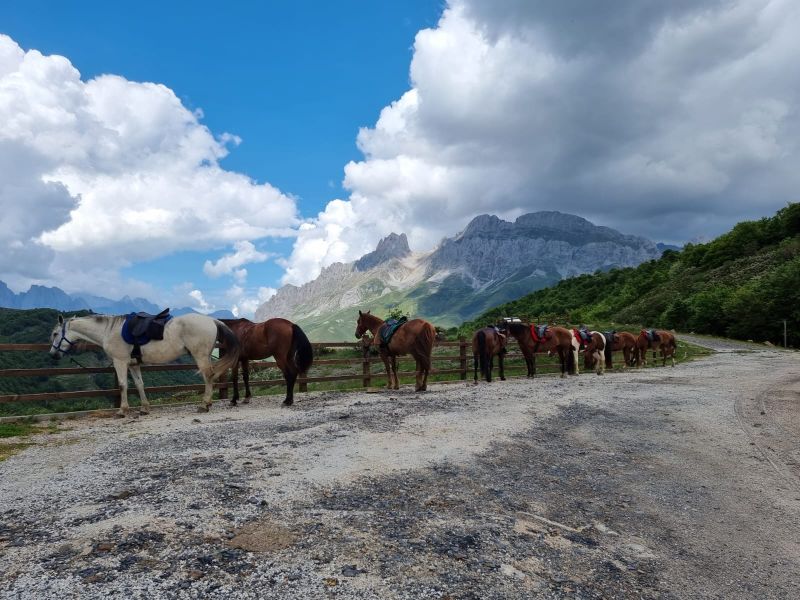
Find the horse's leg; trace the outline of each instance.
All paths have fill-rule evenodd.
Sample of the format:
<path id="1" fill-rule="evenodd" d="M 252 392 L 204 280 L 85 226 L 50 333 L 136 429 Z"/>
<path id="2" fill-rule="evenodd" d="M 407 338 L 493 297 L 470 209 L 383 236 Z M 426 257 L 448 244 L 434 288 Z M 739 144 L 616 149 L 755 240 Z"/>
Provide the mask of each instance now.
<path id="1" fill-rule="evenodd" d="M 113 364 L 119 384 L 120 390 L 120 406 L 116 415 L 119 417 L 125 417 L 129 411 L 129 407 L 127 395 L 128 381 L 128 360 L 113 359 Z"/>
<path id="2" fill-rule="evenodd" d="M 247 404 L 250 403 L 252 396 L 249 381 L 249 360 L 244 359 L 241 360 L 242 370 L 242 376 L 245 388 L 245 398 L 243 403 Z"/>
<path id="3" fill-rule="evenodd" d="M 573 354 L 574 370 L 575 370 L 574 375 L 580 375 L 579 364 L 579 345 L 577 348 L 572 342 L 570 345 L 570 350 Z"/>
<path id="4" fill-rule="evenodd" d="M 150 413 L 150 404 L 146 397 L 144 387 L 143 380 L 141 374 L 141 370 L 139 365 L 131 365 L 129 368 L 132 377 L 140 397 L 140 414 L 145 415 Z"/>
<path id="5" fill-rule="evenodd" d="M 422 380 L 423 374 L 422 363 L 419 357 L 415 356 L 415 391 L 422 391 Z"/>
<path id="6" fill-rule="evenodd" d="M 567 360 L 566 353 L 560 345 L 558 348 L 558 355 L 560 363 L 561 373 L 560 377 L 565 379 L 567 371 Z M 576 371 L 577 369 L 577 362 L 576 364 Z"/>
<path id="7" fill-rule="evenodd" d="M 230 405 L 236 406 L 240 397 L 239 392 L 238 382 L 239 366 L 241 361 L 237 361 L 232 367 L 230 376 L 233 383 L 233 394 L 230 401 Z"/>
<path id="8" fill-rule="evenodd" d="M 382 352 L 381 355 L 382 360 L 383 360 L 386 371 L 387 377 L 387 383 L 386 388 L 391 390 L 393 387 L 393 382 L 391 370 L 391 366 L 390 357 Z"/>
<path id="9" fill-rule="evenodd" d="M 391 361 L 391 365 L 393 377 L 394 382 L 393 389 L 398 390 L 399 388 L 399 381 L 397 361 L 397 356 L 392 354 Z"/>
<path id="10" fill-rule="evenodd" d="M 487 358 L 487 382 L 491 383 L 492 379 L 492 375 L 493 367 L 494 356 L 490 354 Z"/>
<path id="11" fill-rule="evenodd" d="M 597 367 L 596 374 L 600 375 L 604 374 L 605 368 L 605 362 L 603 357 L 603 353 L 596 351 L 595 354 L 595 359 L 597 362 Z"/>
<path id="12" fill-rule="evenodd" d="M 474 383 L 477 384 L 478 382 L 478 375 L 479 357 L 478 353 L 473 353 L 474 373 Z"/>
<path id="13" fill-rule="evenodd" d="M 198 408 L 198 412 L 209 412 L 210 408 L 213 404 L 213 400 L 212 396 L 213 392 L 213 367 L 208 356 L 199 355 L 194 357 L 198 368 L 203 378 L 205 387 L 202 404 Z"/>
<path id="14" fill-rule="evenodd" d="M 502 349 L 501 350 L 498 356 L 499 370 L 500 379 L 503 381 L 507 378 L 505 378 L 504 369 L 504 353 Z"/>
<path id="15" fill-rule="evenodd" d="M 275 356 L 275 360 L 278 367 L 282 373 L 286 382 L 286 396 L 283 405 L 290 406 L 293 404 L 293 393 L 294 387 L 298 374 L 294 368 L 285 357 Z"/>

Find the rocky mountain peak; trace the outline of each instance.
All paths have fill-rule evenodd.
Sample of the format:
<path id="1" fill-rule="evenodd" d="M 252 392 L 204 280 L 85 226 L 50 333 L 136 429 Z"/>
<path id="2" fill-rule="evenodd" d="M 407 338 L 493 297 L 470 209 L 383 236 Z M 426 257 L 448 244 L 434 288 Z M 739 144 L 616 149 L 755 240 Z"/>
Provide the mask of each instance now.
<path id="1" fill-rule="evenodd" d="M 389 260 L 404 257 L 411 253 L 408 243 L 407 237 L 405 233 L 401 234 L 392 233 L 380 241 L 374 251 L 363 256 L 354 263 L 355 269 L 359 271 L 365 271 Z"/>

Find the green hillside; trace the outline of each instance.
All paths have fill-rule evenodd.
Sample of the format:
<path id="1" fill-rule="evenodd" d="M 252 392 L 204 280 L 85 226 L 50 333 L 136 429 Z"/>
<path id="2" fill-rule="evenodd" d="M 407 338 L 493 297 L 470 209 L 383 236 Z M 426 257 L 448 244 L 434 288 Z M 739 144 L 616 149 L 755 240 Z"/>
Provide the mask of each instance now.
<path id="1" fill-rule="evenodd" d="M 479 326 L 506 316 L 549 314 L 568 314 L 570 322 L 616 322 L 674 329 L 783 344 L 783 319 L 787 321 L 789 345 L 800 345 L 800 204 L 792 203 L 770 218 L 740 223 L 729 232 L 707 244 L 689 244 L 681 251 L 666 251 L 661 258 L 635 267 L 575 277 L 489 310 L 460 327 L 461 332 L 470 332 Z"/>

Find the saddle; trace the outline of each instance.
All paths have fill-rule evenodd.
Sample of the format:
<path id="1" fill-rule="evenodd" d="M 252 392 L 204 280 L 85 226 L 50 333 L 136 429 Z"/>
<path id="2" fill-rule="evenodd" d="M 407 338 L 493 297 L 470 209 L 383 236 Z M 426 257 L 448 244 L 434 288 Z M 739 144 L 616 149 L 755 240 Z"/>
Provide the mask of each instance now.
<path id="1" fill-rule="evenodd" d="M 584 327 L 573 330 L 575 335 L 581 346 L 586 346 L 592 342 L 592 336 L 590 331 Z"/>
<path id="2" fill-rule="evenodd" d="M 530 327 L 532 337 L 534 341 L 538 343 L 543 342 L 550 338 L 553 335 L 549 331 L 549 326 L 545 324 L 546 325 L 538 325 L 532 324 Z"/>
<path id="3" fill-rule="evenodd" d="M 398 319 L 388 319 L 380 328 L 378 333 L 381 347 L 387 347 L 389 344 L 395 332 L 407 321 L 407 317 L 403 316 Z"/>
<path id="4" fill-rule="evenodd" d="M 614 330 L 610 331 L 603 332 L 603 335 L 608 345 L 613 344 L 618 339 L 617 332 Z"/>
<path id="5" fill-rule="evenodd" d="M 649 342 L 656 342 L 660 341 L 660 337 L 657 333 L 655 329 L 651 329 L 649 330 L 642 330 L 642 333 L 644 333 L 646 337 Z"/>
<path id="6" fill-rule="evenodd" d="M 162 340 L 165 326 L 167 322 L 173 318 L 169 313 L 169 307 L 156 315 L 153 315 L 145 312 L 131 313 L 125 316 L 125 320 L 122 327 L 121 336 L 126 343 L 133 345 L 131 353 L 131 358 L 141 363 L 142 354 L 140 347 L 148 343 L 153 340 Z"/>

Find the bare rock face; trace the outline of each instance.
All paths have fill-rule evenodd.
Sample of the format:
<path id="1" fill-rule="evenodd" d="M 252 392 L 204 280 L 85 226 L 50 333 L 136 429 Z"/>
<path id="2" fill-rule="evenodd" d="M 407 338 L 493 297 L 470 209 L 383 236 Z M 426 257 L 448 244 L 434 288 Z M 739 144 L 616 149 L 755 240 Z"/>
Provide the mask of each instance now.
<path id="1" fill-rule="evenodd" d="M 459 271 L 472 278 L 480 285 L 503 278 L 520 269 L 554 270 L 564 277 L 593 272 L 598 269 L 634 266 L 660 256 L 661 252 L 653 242 L 641 237 L 622 234 L 610 228 L 597 226 L 580 217 L 552 211 L 525 214 L 512 223 L 487 214 L 474 218 L 462 233 L 444 241 L 431 255 L 430 268 L 433 273 L 442 270 Z"/>
<path id="2" fill-rule="evenodd" d="M 348 264 L 336 263 L 324 269 L 316 279 L 299 287 L 287 285 L 255 312 L 257 321 L 279 316 L 299 322 L 314 340 L 350 339 L 354 326 L 353 315 L 356 309 L 370 309 L 379 314 L 397 304 L 409 314 L 434 320 L 437 325 L 451 326 L 475 316 L 489 308 L 550 285 L 565 277 L 618 267 L 634 266 L 660 256 L 662 251 L 651 240 L 595 225 L 580 217 L 553 211 L 526 214 L 509 223 L 493 215 L 479 215 L 459 234 L 445 240 L 430 253 L 411 253 L 406 234 L 392 234 L 380 241 L 375 250 Z"/>
<path id="3" fill-rule="evenodd" d="M 399 234 L 392 233 L 378 243 L 376 250 L 365 255 L 353 263 L 355 267 L 358 271 L 366 271 L 380 264 L 396 258 L 403 258 L 411 253 L 406 234 Z"/>

